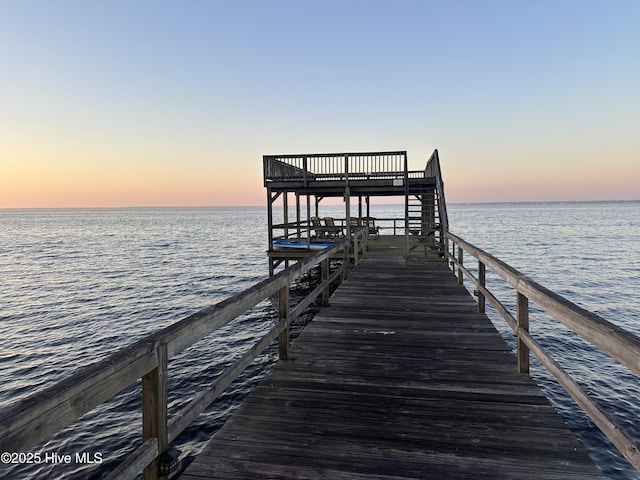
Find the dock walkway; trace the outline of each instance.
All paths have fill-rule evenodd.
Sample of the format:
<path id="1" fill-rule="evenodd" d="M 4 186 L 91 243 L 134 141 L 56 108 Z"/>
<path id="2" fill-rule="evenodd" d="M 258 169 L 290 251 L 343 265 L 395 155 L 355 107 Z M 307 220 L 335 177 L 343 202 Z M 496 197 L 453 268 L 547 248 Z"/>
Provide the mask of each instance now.
<path id="1" fill-rule="evenodd" d="M 330 299 L 331 306 L 323 308 L 291 346 L 288 361 L 277 363 L 181 476 L 180 480 L 281 478 L 286 479 L 546 479 L 604 479 L 582 447 L 529 376 L 516 373 L 516 357 L 485 315 L 477 313 L 477 304 L 441 260 L 418 266 L 405 265 L 401 247 L 395 255 L 391 244 L 384 237 L 372 243 L 371 251 Z"/>

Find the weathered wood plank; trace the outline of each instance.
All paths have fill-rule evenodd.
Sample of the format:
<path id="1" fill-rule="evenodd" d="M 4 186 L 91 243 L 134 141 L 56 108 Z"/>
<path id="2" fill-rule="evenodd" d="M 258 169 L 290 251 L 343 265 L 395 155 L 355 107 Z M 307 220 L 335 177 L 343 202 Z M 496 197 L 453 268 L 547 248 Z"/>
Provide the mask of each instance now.
<path id="1" fill-rule="evenodd" d="M 529 376 L 516 373 L 516 358 L 485 315 L 477 312 L 477 305 L 443 263 L 422 271 L 394 261 L 381 262 L 381 257 L 369 254 L 331 298 L 331 306 L 322 310 L 292 344 L 288 361 L 276 364 L 180 479 L 308 478 L 357 479 L 473 478 L 566 479 L 603 479 L 576 439 Z"/>

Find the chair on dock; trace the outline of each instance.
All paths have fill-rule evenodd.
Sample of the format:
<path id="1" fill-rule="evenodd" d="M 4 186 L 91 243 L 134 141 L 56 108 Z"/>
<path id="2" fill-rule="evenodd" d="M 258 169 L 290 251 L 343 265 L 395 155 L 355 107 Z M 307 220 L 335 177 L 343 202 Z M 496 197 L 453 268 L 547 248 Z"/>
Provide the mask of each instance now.
<path id="1" fill-rule="evenodd" d="M 344 236 L 344 232 L 343 228 L 335 225 L 334 217 L 324 217 L 325 229 L 326 235 L 333 238 L 341 236 Z"/>
<path id="2" fill-rule="evenodd" d="M 315 232 L 317 238 L 325 238 L 328 236 L 326 227 L 322 225 L 319 217 L 313 216 L 314 217 L 310 217 L 312 228 Z"/>
<path id="3" fill-rule="evenodd" d="M 362 220 L 364 225 L 368 227 L 368 234 L 370 235 L 374 235 L 377 240 L 379 237 L 379 227 L 375 225 L 376 218 L 374 217 L 364 217 Z"/>

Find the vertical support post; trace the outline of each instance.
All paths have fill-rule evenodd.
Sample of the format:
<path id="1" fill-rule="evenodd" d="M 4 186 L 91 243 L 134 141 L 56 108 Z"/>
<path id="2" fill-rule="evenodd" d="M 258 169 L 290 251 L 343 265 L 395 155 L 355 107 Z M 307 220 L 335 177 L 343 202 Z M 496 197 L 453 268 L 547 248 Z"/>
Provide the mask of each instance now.
<path id="1" fill-rule="evenodd" d="M 444 240 L 444 258 L 447 263 L 447 266 L 449 266 L 449 261 L 450 263 L 449 256 L 449 240 L 450 239 L 446 238 Z"/>
<path id="2" fill-rule="evenodd" d="M 288 216 L 288 192 L 284 192 L 283 195 L 283 215 L 284 231 L 284 235 L 287 240 L 289 237 L 289 232 L 288 227 L 289 223 Z"/>
<path id="3" fill-rule="evenodd" d="M 364 231 L 364 243 L 365 247 L 362 253 L 370 251 L 369 250 L 369 231 L 368 224 L 366 228 Z"/>
<path id="4" fill-rule="evenodd" d="M 360 238 L 360 231 L 361 230 L 357 229 L 354 235 L 354 266 L 357 266 L 359 262 L 359 258 Z"/>
<path id="5" fill-rule="evenodd" d="M 347 239 L 343 250 L 342 271 L 342 282 L 346 281 L 348 279 L 349 271 L 349 260 L 350 262 L 349 253 L 349 240 Z"/>
<path id="6" fill-rule="evenodd" d="M 273 235 L 273 205 L 274 199 L 271 190 L 268 186 L 267 191 L 267 204 L 268 210 L 267 208 L 268 226 L 268 247 L 269 251 L 272 247 Z"/>
<path id="7" fill-rule="evenodd" d="M 285 322 L 285 327 L 283 331 L 279 336 L 279 356 L 280 360 L 288 360 L 289 332 L 289 285 L 287 282 L 287 285 L 281 288 L 278 293 L 278 300 L 279 322 Z"/>
<path id="8" fill-rule="evenodd" d="M 350 187 L 346 185 L 344 194 L 345 208 L 345 215 L 346 219 L 345 221 L 345 225 L 346 235 L 349 239 L 352 233 L 351 230 L 351 223 L 350 219 L 351 215 L 350 202 Z"/>
<path id="9" fill-rule="evenodd" d="M 458 284 L 463 286 L 463 282 L 464 278 L 462 269 L 463 263 L 464 252 L 462 248 L 458 245 L 458 264 L 459 262 L 458 271 Z"/>
<path id="10" fill-rule="evenodd" d="M 408 171 L 408 160 L 405 152 L 404 157 L 404 174 L 403 178 L 405 194 L 405 220 L 404 224 L 405 238 L 405 262 L 407 262 L 409 258 L 409 198 Z"/>
<path id="11" fill-rule="evenodd" d="M 486 267 L 483 262 L 479 261 L 478 268 L 478 282 L 480 286 L 484 289 L 486 286 Z M 483 293 L 482 294 L 482 289 L 478 288 L 478 313 L 485 313 L 486 299 Z"/>
<path id="12" fill-rule="evenodd" d="M 272 196 L 271 188 L 267 187 L 267 200 L 268 234 L 268 246 L 267 251 L 269 252 L 273 249 L 273 204 L 274 200 Z M 269 274 L 271 277 L 274 273 L 274 263 L 273 259 L 269 255 Z"/>
<path id="13" fill-rule="evenodd" d="M 301 227 L 300 223 L 301 223 L 300 195 L 297 191 L 295 195 L 296 203 L 296 228 L 297 238 L 301 238 Z"/>
<path id="14" fill-rule="evenodd" d="M 529 373 L 529 349 L 525 344 L 521 338 L 521 332 L 529 332 L 529 302 L 527 297 L 519 292 L 517 293 L 517 325 L 518 329 L 517 334 L 518 339 L 517 342 L 517 367 L 519 373 Z"/>
<path id="15" fill-rule="evenodd" d="M 305 188 L 307 187 L 308 183 L 307 177 L 308 167 L 308 159 L 305 155 L 305 157 L 303 157 L 303 184 Z"/>
<path id="16" fill-rule="evenodd" d="M 306 235 L 309 240 L 311 237 L 311 219 L 310 221 L 311 215 L 310 194 L 306 194 L 306 218 L 307 226 Z M 317 213 L 316 211 L 316 215 L 317 217 Z"/>
<path id="17" fill-rule="evenodd" d="M 345 180 L 348 185 L 349 175 L 349 159 L 348 155 L 344 155 L 344 166 Z"/>
<path id="18" fill-rule="evenodd" d="M 167 371 L 168 357 L 166 344 L 161 344 L 156 348 L 158 366 L 142 377 L 142 414 L 143 442 L 151 438 L 158 438 L 158 456 L 144 470 L 143 474 L 144 480 L 157 480 L 159 476 L 159 456 L 168 447 L 167 406 Z"/>
<path id="19" fill-rule="evenodd" d="M 345 224 L 346 237 L 347 241 L 344 249 L 343 264 L 343 281 L 347 279 L 348 275 L 350 258 L 349 254 L 351 237 L 351 225 L 350 218 L 351 214 L 350 209 L 350 188 L 348 184 L 345 187 L 344 195 L 345 207 L 345 215 L 346 219 Z M 347 157 L 345 155 L 345 166 Z"/>
<path id="20" fill-rule="evenodd" d="M 322 293 L 322 306 L 324 307 L 329 306 L 329 296 L 330 294 L 328 281 L 329 275 L 329 268 L 330 266 L 328 257 L 321 262 L 321 278 L 323 283 L 326 283 L 325 287 Z"/>

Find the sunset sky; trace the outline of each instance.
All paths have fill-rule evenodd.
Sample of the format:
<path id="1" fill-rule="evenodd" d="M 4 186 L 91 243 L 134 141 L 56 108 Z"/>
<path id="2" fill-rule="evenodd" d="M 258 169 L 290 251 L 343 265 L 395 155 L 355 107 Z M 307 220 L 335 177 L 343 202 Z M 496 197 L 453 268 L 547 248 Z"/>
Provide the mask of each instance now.
<path id="1" fill-rule="evenodd" d="M 574 0 L 376 1 L 372 0 L 134 1 L 1 0 L 0 15 L 0 208 L 45 207 L 263 205 L 266 197 L 262 183 L 262 154 L 407 150 L 411 169 L 421 169 L 434 148 L 439 149 L 448 202 L 587 200 L 640 199 L 640 1 Z"/>

